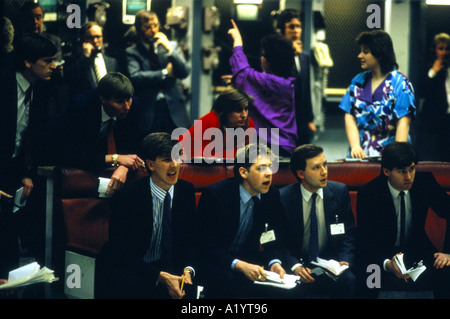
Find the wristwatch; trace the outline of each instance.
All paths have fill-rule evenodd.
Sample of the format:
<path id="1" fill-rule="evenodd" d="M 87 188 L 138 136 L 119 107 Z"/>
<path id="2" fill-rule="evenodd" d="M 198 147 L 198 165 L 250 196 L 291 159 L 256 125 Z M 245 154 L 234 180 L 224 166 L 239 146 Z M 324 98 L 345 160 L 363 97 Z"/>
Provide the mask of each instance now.
<path id="1" fill-rule="evenodd" d="M 118 161 L 117 163 L 118 159 L 118 154 L 113 154 L 112 157 L 113 162 L 112 166 L 118 166 Z"/>

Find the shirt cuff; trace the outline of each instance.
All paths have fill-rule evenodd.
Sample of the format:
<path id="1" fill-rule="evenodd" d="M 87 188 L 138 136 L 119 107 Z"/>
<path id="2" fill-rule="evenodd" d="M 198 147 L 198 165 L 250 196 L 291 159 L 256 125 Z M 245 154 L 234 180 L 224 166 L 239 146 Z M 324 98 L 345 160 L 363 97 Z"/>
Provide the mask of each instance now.
<path id="1" fill-rule="evenodd" d="M 436 75 L 435 71 L 433 69 L 429 69 L 428 73 L 428 77 L 430 78 L 434 78 Z"/>
<path id="2" fill-rule="evenodd" d="M 390 260 L 389 259 L 385 259 L 387 260 L 384 260 L 383 264 L 383 268 L 386 272 L 387 271 L 386 267 L 386 263 Z"/>
<path id="3" fill-rule="evenodd" d="M 234 259 L 231 265 L 231 270 L 235 270 L 235 267 L 236 263 L 240 261 L 239 259 L 235 259 L 235 261 Z"/>
<path id="4" fill-rule="evenodd" d="M 195 269 L 191 266 L 186 266 L 184 269 L 184 271 L 189 271 L 191 273 L 191 277 L 194 278 L 195 276 Z"/>
<path id="5" fill-rule="evenodd" d="M 280 264 L 282 263 L 281 260 L 277 259 L 275 259 L 271 260 L 268 264 L 269 268 L 275 263 L 280 263 Z"/>

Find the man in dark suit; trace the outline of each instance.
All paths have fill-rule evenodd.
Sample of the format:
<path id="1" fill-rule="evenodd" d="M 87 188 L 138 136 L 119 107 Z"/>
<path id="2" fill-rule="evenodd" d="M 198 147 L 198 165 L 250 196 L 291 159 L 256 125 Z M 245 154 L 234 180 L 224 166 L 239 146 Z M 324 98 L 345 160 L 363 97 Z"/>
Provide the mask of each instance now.
<path id="1" fill-rule="evenodd" d="M 285 272 L 281 265 L 282 249 L 279 227 L 280 208 L 281 204 L 278 189 L 271 187 L 272 175 L 272 158 L 269 149 L 251 144 L 237 151 L 234 169 L 235 176 L 211 185 L 203 191 L 198 206 L 198 212 L 200 220 L 199 240 L 201 261 L 199 268 L 200 279 L 205 288 L 205 294 L 207 298 L 230 298 L 267 297 L 261 286 L 255 285 L 253 281 L 263 281 L 266 273 L 263 267 L 284 276 Z M 266 242 L 261 235 L 270 233 L 274 235 L 272 239 Z"/>
<path id="2" fill-rule="evenodd" d="M 286 229 L 285 240 L 288 251 L 285 264 L 294 274 L 301 276 L 302 285 L 298 287 L 299 293 L 306 298 L 314 296 L 330 294 L 334 298 L 353 298 L 356 287 L 356 278 L 353 272 L 354 252 L 354 236 L 355 226 L 348 189 L 343 183 L 328 181 L 327 160 L 321 147 L 313 144 L 306 144 L 296 148 L 291 157 L 290 165 L 292 172 L 299 182 L 282 188 L 280 194 L 285 216 Z M 310 268 L 315 267 L 310 263 L 318 258 L 336 260 L 341 265 L 346 265 L 350 268 L 345 270 L 335 282 L 326 275 L 314 276 Z"/>
<path id="3" fill-rule="evenodd" d="M 450 212 L 450 197 L 429 172 L 416 172 L 417 156 L 415 150 L 411 144 L 404 142 L 395 142 L 386 146 L 382 154 L 381 174 L 358 191 L 357 200 L 357 209 L 358 225 L 357 229 L 358 249 L 358 261 L 361 272 L 365 272 L 368 265 L 374 264 L 379 266 L 381 270 L 381 290 L 403 290 L 407 291 L 428 290 L 433 290 L 436 298 L 449 298 L 450 276 L 450 258 L 448 254 L 439 253 L 433 245 L 425 232 L 425 223 L 428 211 L 431 207 L 441 217 L 448 219 Z M 407 270 L 413 263 L 422 261 L 427 268 L 415 282 L 406 275 L 402 274 L 395 262 L 395 255 L 403 253 Z M 373 297 L 377 295 L 378 289 L 365 289 L 366 297 Z M 402 209 L 402 196 L 404 196 L 404 209 Z"/>
<path id="4" fill-rule="evenodd" d="M 63 145 L 61 163 L 67 165 L 91 171 L 101 170 L 107 167 L 116 167 L 106 192 L 111 193 L 125 184 L 128 173 L 137 170 L 143 166 L 143 162 L 137 154 L 144 134 L 136 129 L 141 109 L 138 97 L 133 96 L 134 90 L 129 79 L 121 73 L 114 72 L 106 74 L 100 81 L 96 89 L 83 92 L 75 97 L 60 121 L 56 124 L 63 133 L 58 135 L 60 142 L 55 144 Z"/>
<path id="5" fill-rule="evenodd" d="M 190 182 L 179 179 L 180 161 L 172 151 L 176 142 L 166 133 L 151 133 L 143 141 L 143 155 L 150 175 L 124 187 L 113 196 L 109 228 L 109 241 L 103 248 L 96 265 L 96 298 L 183 298 L 192 286 L 195 269 L 195 230 L 196 220 L 195 211 L 196 207 L 194 187 Z M 165 211 L 166 201 L 169 207 L 172 211 Z M 184 275 L 184 291 L 180 290 Z M 169 222 L 166 228 L 166 217 L 170 217 Z"/>
<path id="6" fill-rule="evenodd" d="M 190 69 L 186 63 L 182 51 L 174 42 L 170 42 L 165 34 L 159 31 L 160 24 L 157 16 L 154 12 L 139 11 L 135 19 L 135 26 L 139 41 L 136 45 L 126 49 L 128 73 L 138 95 L 145 104 L 141 125 L 144 130 L 150 132 L 158 132 L 162 131 L 170 133 L 177 127 L 188 128 L 192 125 L 186 110 L 185 98 L 179 84 L 179 80 L 186 78 L 190 74 Z"/>
<path id="7" fill-rule="evenodd" d="M 75 52 L 72 58 L 66 63 L 64 73 L 65 78 L 72 88 L 72 94 L 75 95 L 83 91 L 96 88 L 101 78 L 108 72 L 116 72 L 120 71 L 117 59 L 106 52 L 103 40 L 103 30 L 101 26 L 95 22 L 91 21 L 83 25 L 80 29 L 81 48 L 81 52 Z"/>
<path id="8" fill-rule="evenodd" d="M 36 164 L 35 159 L 36 149 L 39 145 L 39 141 L 35 140 L 39 117 L 45 103 L 41 98 L 42 94 L 34 89 L 35 84 L 41 80 L 48 81 L 56 67 L 55 63 L 56 48 L 52 42 L 41 35 L 29 34 L 20 38 L 16 44 L 14 54 L 14 67 L 8 69 L 0 79 L 0 137 L 0 190 L 10 196 L 0 196 L 0 278 L 7 278 L 8 271 L 17 266 L 19 261 L 17 219 L 23 212 L 13 213 L 13 202 L 11 196 L 14 196 L 19 188 L 23 186 L 23 192 L 20 198 L 22 202 L 28 199 L 36 181 Z"/>
<path id="9" fill-rule="evenodd" d="M 296 66 L 295 73 L 297 77 L 295 84 L 295 107 L 298 132 L 298 145 L 307 144 L 311 142 L 316 128 L 314 121 L 314 115 L 312 110 L 311 95 L 310 72 L 310 59 L 309 54 L 304 52 L 301 38 L 302 30 L 301 15 L 299 11 L 292 9 L 287 9 L 282 12 L 278 18 L 278 28 L 285 38 L 292 41 L 295 52 L 295 64 Z"/>

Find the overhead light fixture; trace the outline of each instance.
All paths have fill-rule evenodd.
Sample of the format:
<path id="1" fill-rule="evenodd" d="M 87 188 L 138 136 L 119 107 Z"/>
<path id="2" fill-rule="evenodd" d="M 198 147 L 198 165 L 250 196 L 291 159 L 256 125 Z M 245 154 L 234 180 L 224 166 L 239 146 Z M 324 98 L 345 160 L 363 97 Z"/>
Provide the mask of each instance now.
<path id="1" fill-rule="evenodd" d="M 428 5 L 450 5 L 450 0 L 427 0 L 426 3 Z"/>
<path id="2" fill-rule="evenodd" d="M 234 3 L 237 4 L 262 4 L 263 0 L 234 0 Z"/>

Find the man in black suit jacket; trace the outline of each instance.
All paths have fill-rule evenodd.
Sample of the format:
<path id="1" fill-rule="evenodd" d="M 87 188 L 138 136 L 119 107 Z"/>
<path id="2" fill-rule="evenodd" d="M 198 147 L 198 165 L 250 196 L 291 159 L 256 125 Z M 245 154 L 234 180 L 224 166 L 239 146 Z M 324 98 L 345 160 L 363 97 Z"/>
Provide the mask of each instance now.
<path id="1" fill-rule="evenodd" d="M 330 294 L 335 298 L 353 298 L 356 287 L 356 278 L 353 273 L 354 251 L 354 236 L 355 226 L 348 189 L 343 183 L 328 181 L 327 161 L 321 146 L 306 144 L 296 148 L 292 155 L 290 164 L 292 172 L 299 182 L 282 188 L 280 194 L 285 216 L 285 241 L 288 252 L 285 264 L 294 274 L 301 276 L 301 280 L 304 284 L 299 286 L 299 293 L 306 298 L 318 295 Z M 316 257 L 336 260 L 341 265 L 346 265 L 350 267 L 342 273 L 336 282 L 324 275 L 314 276 L 311 271 L 314 266 L 310 261 L 316 261 Z M 310 216 L 312 204 L 316 207 L 316 215 L 318 228 L 317 237 L 311 235 L 313 228 L 311 221 L 314 216 Z M 315 249 L 311 248 L 310 243 L 311 238 L 319 238 Z M 318 255 L 310 254 L 318 248 Z M 317 194 L 315 202 L 313 196 Z"/>
<path id="2" fill-rule="evenodd" d="M 309 54 L 303 51 L 303 47 L 301 39 L 302 29 L 301 15 L 299 11 L 292 9 L 287 9 L 282 12 L 278 18 L 278 28 L 285 38 L 292 41 L 295 52 L 295 63 L 296 61 L 295 73 L 297 78 L 295 82 L 295 110 L 297 122 L 298 134 L 298 145 L 309 144 L 313 137 L 316 127 L 314 123 L 314 116 L 312 108 L 311 95 L 310 62 Z"/>
<path id="3" fill-rule="evenodd" d="M 199 240 L 201 263 L 199 271 L 200 279 L 205 288 L 205 294 L 207 298 L 216 298 L 267 297 L 261 286 L 255 285 L 253 281 L 264 280 L 265 272 L 263 267 L 284 276 L 285 272 L 281 265 L 282 251 L 282 242 L 279 231 L 280 208 L 281 204 L 278 189 L 271 187 L 272 175 L 272 160 L 269 150 L 253 143 L 237 151 L 234 172 L 235 176 L 211 185 L 203 191 L 198 206 L 198 212 L 200 220 Z M 274 234 L 274 239 L 267 242 L 262 239 L 261 235 L 269 232 Z"/>
<path id="4" fill-rule="evenodd" d="M 59 164 L 66 165 L 92 171 L 99 171 L 111 166 L 115 168 L 107 191 L 112 193 L 124 184 L 129 172 L 134 172 L 143 166 L 143 162 L 137 154 L 144 134 L 137 129 L 137 122 L 140 115 L 140 106 L 139 99 L 133 95 L 133 86 L 127 77 L 117 72 L 112 72 L 104 76 L 95 90 L 86 91 L 74 97 L 73 101 L 61 118 L 56 120 L 57 132 L 63 132 L 57 135 L 56 140 L 60 141 L 55 143 L 63 146 L 60 154 L 53 154 L 60 157 Z M 108 125 L 112 125 L 114 143 L 108 143 Z"/>
<path id="5" fill-rule="evenodd" d="M 179 80 L 185 79 L 190 74 L 190 69 L 179 46 L 168 40 L 167 36 L 159 30 L 160 24 L 156 13 L 143 10 L 136 15 L 135 26 L 138 38 L 137 44 L 126 49 L 126 54 L 128 74 L 136 90 L 136 94 L 145 104 L 141 123 L 143 131 L 150 132 L 166 132 L 171 133 L 176 127 L 189 128 L 191 124 L 185 105 L 185 97 L 180 87 Z"/>
<path id="6" fill-rule="evenodd" d="M 431 207 L 441 217 L 448 219 L 450 212 L 450 198 L 443 188 L 439 185 L 432 174 L 428 172 L 416 172 L 415 168 L 418 160 L 414 149 L 411 144 L 403 142 L 395 142 L 386 146 L 382 154 L 382 173 L 359 190 L 357 197 L 357 207 L 358 225 L 357 229 L 358 247 L 358 261 L 361 273 L 366 272 L 367 266 L 373 264 L 378 265 L 381 270 L 381 290 L 400 290 L 413 291 L 419 289 L 433 290 L 436 298 L 445 297 L 450 297 L 449 291 L 450 283 L 450 258 L 448 254 L 438 253 L 425 232 L 425 223 L 428 211 Z M 415 262 L 422 261 L 427 268 L 416 281 L 409 280 L 409 276 L 401 273 L 395 262 L 395 256 L 403 252 L 407 270 Z M 401 192 L 405 193 L 405 219 L 403 232 L 401 218 L 402 214 Z M 366 278 L 361 278 L 363 287 L 368 293 L 367 297 L 372 297 L 376 295 L 378 289 L 369 290 L 364 286 Z"/>
<path id="7" fill-rule="evenodd" d="M 90 21 L 83 25 L 80 29 L 81 48 L 75 48 L 81 52 L 76 51 L 66 64 L 64 68 L 64 77 L 70 85 L 72 90 L 72 96 L 84 91 L 96 88 L 101 78 L 108 72 L 120 72 L 119 64 L 116 58 L 107 54 L 105 48 L 103 40 L 103 28 L 96 22 Z"/>
<path id="8" fill-rule="evenodd" d="M 166 133 L 152 133 L 145 138 L 143 144 L 143 155 L 150 175 L 124 187 L 113 196 L 109 227 L 109 241 L 103 248 L 96 265 L 96 298 L 105 298 L 183 298 L 192 284 L 195 271 L 195 241 L 196 207 L 194 187 L 191 183 L 178 179 L 180 160 L 172 157 L 172 150 L 176 142 Z M 164 225 L 164 201 L 167 194 L 171 196 L 171 227 L 166 229 Z M 185 289 L 180 289 L 183 274 L 185 278 Z M 165 234 L 169 234 L 170 243 L 166 245 Z"/>
<path id="9" fill-rule="evenodd" d="M 56 48 L 51 41 L 41 35 L 29 34 L 20 38 L 16 44 L 16 49 L 13 54 L 14 60 L 14 67 L 10 68 L 0 79 L 0 190 L 9 195 L 1 196 L 0 207 L 0 277 L 4 278 L 12 268 L 18 266 L 19 256 L 18 251 L 17 214 L 12 214 L 13 202 L 10 196 L 14 196 L 17 189 L 23 186 L 21 201 L 28 200 L 36 180 L 36 162 L 35 156 L 39 141 L 35 139 L 39 120 L 45 101 L 40 100 L 41 92 L 35 91 L 35 84 L 40 80 L 48 81 L 56 67 L 55 63 L 56 55 Z"/>

